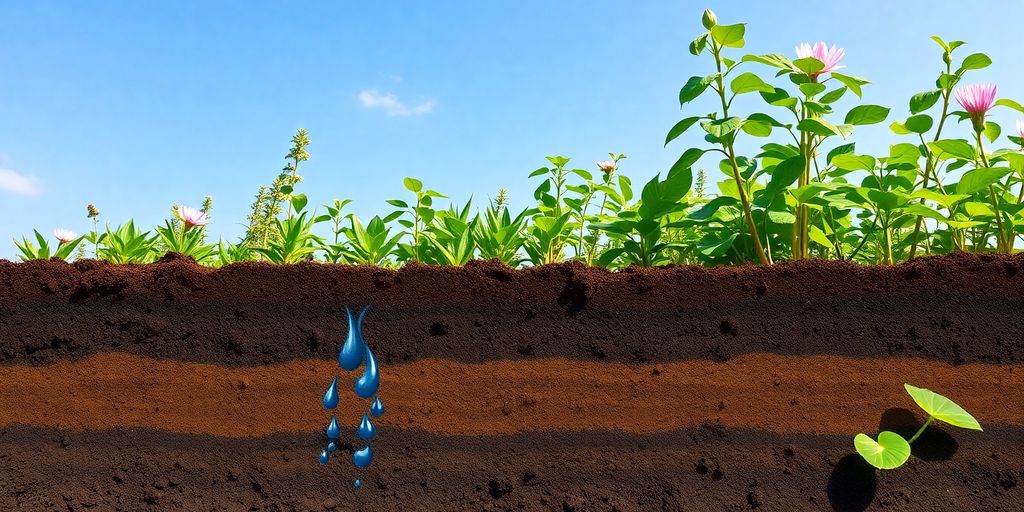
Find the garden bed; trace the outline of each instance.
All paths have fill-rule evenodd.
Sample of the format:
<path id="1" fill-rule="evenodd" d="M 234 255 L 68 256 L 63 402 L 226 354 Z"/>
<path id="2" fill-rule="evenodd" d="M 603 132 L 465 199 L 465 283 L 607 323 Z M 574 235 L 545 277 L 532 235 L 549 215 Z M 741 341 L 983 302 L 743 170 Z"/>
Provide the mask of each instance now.
<path id="1" fill-rule="evenodd" d="M 154 264 L 137 266 L 88 261 L 0 263 L 0 497 L 3 509 L 102 508 L 138 509 L 597 510 L 1015 510 L 1023 500 L 1024 392 L 1024 257 L 961 255 L 927 258 L 887 268 L 814 261 L 771 266 L 636 268 L 615 272 L 569 264 L 517 270 L 495 263 L 474 262 L 463 268 L 408 265 L 400 270 L 311 264 L 280 266 L 246 263 L 210 270 L 173 254 Z M 380 395 L 388 406 L 374 441 L 375 462 L 359 471 L 345 460 L 317 464 L 326 416 L 320 402 L 347 328 L 344 308 L 370 304 L 364 334 L 381 367 Z M 930 388 L 956 400 L 979 419 L 985 432 L 930 426 L 904 468 L 877 473 L 853 452 L 852 436 L 885 428 L 910 433 L 918 421 L 903 382 Z M 341 453 L 353 450 L 353 420 L 366 407 L 346 394 L 337 413 L 344 420 Z"/>

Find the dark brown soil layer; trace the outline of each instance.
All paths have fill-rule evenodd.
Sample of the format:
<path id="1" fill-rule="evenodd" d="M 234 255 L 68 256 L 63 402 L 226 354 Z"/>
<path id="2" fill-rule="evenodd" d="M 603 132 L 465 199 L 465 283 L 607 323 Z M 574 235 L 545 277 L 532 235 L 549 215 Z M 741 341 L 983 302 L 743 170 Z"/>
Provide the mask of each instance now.
<path id="1" fill-rule="evenodd" d="M 823 356 L 785 356 L 751 353 L 721 363 L 699 360 L 646 365 L 555 359 L 537 359 L 468 364 L 436 359 L 382 367 L 381 395 L 389 411 L 378 421 L 382 428 L 402 427 L 449 435 L 513 434 L 529 430 L 657 432 L 714 423 L 725 427 L 752 428 L 778 433 L 851 434 L 872 431 L 878 415 L 888 407 L 917 408 L 902 386 L 905 381 L 948 395 L 976 416 L 983 426 L 1024 424 L 1024 367 L 983 364 L 950 365 L 922 359 L 884 358 L 870 360 Z M 149 359 L 114 352 L 52 365 L 0 367 L 0 425 L 15 424 L 82 430 L 146 428 L 229 437 L 253 437 L 282 432 L 316 432 L 325 427 L 328 417 L 318 399 L 338 369 L 334 361 L 310 360 L 256 367 L 228 368 L 213 365 Z M 335 411 L 339 418 L 359 418 L 369 403 L 347 397 Z M 351 376 L 340 381 L 344 396 L 350 397 Z"/>
<path id="2" fill-rule="evenodd" d="M 376 459 L 368 470 L 358 471 L 348 462 L 348 446 L 327 467 L 315 463 L 321 440 L 314 434 L 277 435 L 255 439 L 231 439 L 143 430 L 120 430 L 74 433 L 15 426 L 0 429 L 0 507 L 4 510 L 283 510 L 452 511 L 456 510 L 673 511 L 759 510 L 764 511 L 877 510 L 1019 511 L 1024 499 L 1024 429 L 992 428 L 983 433 L 934 429 L 915 444 L 916 457 L 898 471 L 874 472 L 853 454 L 849 436 L 782 435 L 709 426 L 649 435 L 594 431 L 584 434 L 549 432 L 493 437 L 453 437 L 412 430 L 384 429 L 375 443 Z M 899 422 L 901 411 L 890 411 L 884 421 Z M 355 477 L 364 481 L 362 490 L 352 488 Z"/>
<path id="3" fill-rule="evenodd" d="M 957 364 L 971 362 L 1014 363 L 1024 361 L 1024 254 L 1011 257 L 957 255 L 922 259 L 891 267 L 862 267 L 847 263 L 811 261 L 767 266 L 631 269 L 616 273 L 569 264 L 516 271 L 496 263 L 476 262 L 464 268 L 406 267 L 401 270 L 308 264 L 287 267 L 248 263 L 211 271 L 174 255 L 148 266 L 116 266 L 96 261 L 0 263 L 0 361 L 4 364 L 40 364 L 112 350 L 146 356 L 247 367 L 296 359 L 333 359 L 347 327 L 341 305 L 373 305 L 364 333 L 384 365 L 424 358 L 445 358 L 468 362 L 554 356 L 601 361 L 653 363 L 689 359 L 723 360 L 748 352 L 767 352 L 786 355 L 825 354 L 860 357 L 915 356 Z"/>

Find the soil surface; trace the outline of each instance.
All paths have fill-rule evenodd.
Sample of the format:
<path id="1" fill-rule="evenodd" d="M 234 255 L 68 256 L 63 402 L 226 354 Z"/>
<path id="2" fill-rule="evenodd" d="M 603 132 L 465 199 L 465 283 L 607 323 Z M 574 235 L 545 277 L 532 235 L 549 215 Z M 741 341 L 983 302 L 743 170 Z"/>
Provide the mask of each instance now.
<path id="1" fill-rule="evenodd" d="M 1024 496 L 1024 257 L 961 255 L 922 259 L 888 268 L 813 261 L 762 267 L 628 269 L 617 273 L 570 264 L 515 270 L 493 262 L 475 262 L 462 269 L 410 265 L 400 270 L 309 264 L 282 267 L 251 263 L 210 270 L 171 254 L 152 266 L 118 266 L 95 261 L 0 263 L 0 510 L 554 510 L 559 511 L 904 510 L 1020 511 Z M 336 355 L 346 332 L 344 306 L 371 305 L 364 333 L 380 364 L 385 413 L 377 422 L 373 464 L 359 471 L 348 460 L 359 442 L 354 429 L 369 401 L 352 399 L 353 372 L 340 375 L 342 443 L 330 465 L 317 462 L 330 412 L 319 403 L 327 385 L 338 372 Z M 973 412 L 986 429 L 980 433 L 936 425 L 924 431 L 907 466 L 892 471 L 874 472 L 852 450 L 853 435 L 894 429 L 908 437 L 924 419 L 902 387 L 904 381 L 943 393 Z"/>
<path id="2" fill-rule="evenodd" d="M 397 271 L 376 268 L 311 264 L 287 266 L 247 263 L 209 270 L 173 254 L 153 266 L 115 265 L 88 260 L 71 264 L 55 261 L 0 265 L 0 364 L 41 364 L 108 351 L 123 351 L 150 357 L 248 367 L 297 359 L 333 359 L 347 327 L 343 306 L 371 305 L 364 334 L 384 364 L 434 357 L 470 362 L 541 357 L 563 357 L 596 361 L 653 363 L 689 359 L 725 360 L 744 353 L 765 352 L 788 355 L 827 354 L 857 357 L 900 356 L 922 357 L 956 364 L 972 362 L 1014 363 L 1024 361 L 1024 254 L 1009 257 L 964 255 L 921 259 L 891 267 L 865 267 L 842 262 L 806 261 L 772 266 L 637 268 L 614 272 L 571 264 L 516 270 L 494 262 L 475 262 L 463 268 L 407 266 Z"/>

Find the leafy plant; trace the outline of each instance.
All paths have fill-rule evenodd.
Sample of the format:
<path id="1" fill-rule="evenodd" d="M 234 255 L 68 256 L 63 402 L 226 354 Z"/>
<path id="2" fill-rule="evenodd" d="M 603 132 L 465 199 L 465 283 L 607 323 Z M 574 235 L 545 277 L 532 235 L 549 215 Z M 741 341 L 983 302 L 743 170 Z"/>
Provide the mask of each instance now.
<path id="1" fill-rule="evenodd" d="M 72 237 L 66 240 L 59 240 L 56 248 L 52 249 L 49 243 L 46 239 L 38 230 L 34 230 L 35 242 L 26 237 L 19 242 L 16 238 L 14 242 L 20 253 L 19 258 L 23 261 L 55 258 L 67 260 L 84 238 L 85 237 Z"/>
<path id="2" fill-rule="evenodd" d="M 155 236 L 151 236 L 148 231 L 140 231 L 131 219 L 129 222 L 114 229 L 108 225 L 104 234 L 99 252 L 101 258 L 114 263 L 148 263 L 154 261 L 158 253 Z"/>
<path id="3" fill-rule="evenodd" d="M 396 249 L 403 233 L 392 235 L 390 229 L 380 217 L 374 216 L 365 228 L 357 216 L 351 216 L 350 221 L 351 225 L 344 233 L 349 242 L 348 250 L 346 256 L 349 262 L 368 265 L 384 265 Z"/>
<path id="4" fill-rule="evenodd" d="M 529 216 L 537 212 L 536 210 L 524 209 L 513 218 L 507 205 L 507 194 L 502 188 L 496 198 L 475 224 L 474 231 L 474 237 L 479 249 L 480 257 L 484 259 L 497 259 L 510 266 L 519 266 L 524 260 L 520 251 L 525 242 L 524 227 Z"/>
<path id="5" fill-rule="evenodd" d="M 316 217 L 316 222 L 330 222 L 332 225 L 332 230 L 333 242 L 322 241 L 321 247 L 324 251 L 327 261 L 334 263 L 340 263 L 344 261 L 344 246 L 341 239 L 344 230 L 343 223 L 350 218 L 353 214 L 343 212 L 344 207 L 351 203 L 351 200 L 341 200 L 335 199 L 332 204 L 323 206 L 328 213 Z"/>
<path id="6" fill-rule="evenodd" d="M 315 217 L 307 219 L 309 212 L 302 211 L 307 201 L 305 195 L 300 194 L 292 197 L 290 202 L 298 216 L 287 217 L 283 219 L 275 219 L 275 227 L 277 234 L 267 247 L 258 247 L 251 249 L 262 255 L 271 262 L 285 264 L 296 263 L 310 259 L 323 241 L 320 237 L 312 233 L 313 228 L 317 221 Z"/>
<path id="7" fill-rule="evenodd" d="M 905 384 L 905 388 L 917 405 L 928 414 L 927 420 L 910 439 L 905 439 L 898 434 L 890 431 L 882 431 L 876 440 L 863 433 L 858 434 L 854 439 L 855 450 L 870 464 L 879 469 L 893 469 L 903 465 L 909 459 L 911 452 L 911 445 L 933 421 L 938 420 L 956 427 L 981 431 L 981 427 L 977 420 L 960 406 L 947 398 L 929 390 Z"/>
<path id="8" fill-rule="evenodd" d="M 391 205 L 400 209 L 385 217 L 382 222 L 387 223 L 397 219 L 399 224 L 405 228 L 400 234 L 399 238 L 408 235 L 411 243 L 398 243 L 398 250 L 399 258 L 404 261 L 417 261 L 422 262 L 431 260 L 430 252 L 432 248 L 432 243 L 425 235 L 430 229 L 435 220 L 436 212 L 432 207 L 434 198 L 447 198 L 442 193 L 428 189 L 424 189 L 422 181 L 407 176 L 403 181 L 403 186 L 415 195 L 415 202 L 411 205 L 404 200 L 394 199 L 386 201 Z"/>

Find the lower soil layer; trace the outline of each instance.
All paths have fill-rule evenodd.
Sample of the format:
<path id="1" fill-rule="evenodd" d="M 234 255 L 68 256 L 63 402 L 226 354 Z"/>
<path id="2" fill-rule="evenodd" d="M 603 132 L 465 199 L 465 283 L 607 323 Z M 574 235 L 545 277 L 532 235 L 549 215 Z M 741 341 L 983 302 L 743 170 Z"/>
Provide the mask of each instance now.
<path id="1" fill-rule="evenodd" d="M 344 459 L 323 466 L 315 462 L 322 445 L 316 435 L 280 434 L 254 439 L 233 439 L 146 430 L 75 432 L 12 426 L 0 429 L 0 507 L 4 510 L 303 510 L 432 511 L 437 510 L 678 511 L 756 510 L 777 511 L 876 510 L 1020 511 L 1023 498 L 1024 429 L 995 427 L 982 433 L 934 429 L 915 444 L 915 456 L 899 471 L 875 472 L 853 453 L 851 439 L 845 436 L 782 435 L 750 430 L 705 426 L 655 434 L 539 432 L 490 437 L 457 437 L 400 429 L 383 429 L 374 445 L 377 457 L 369 469 L 358 472 Z M 906 423 L 908 411 L 892 410 L 881 416 L 888 429 Z M 353 488 L 353 480 L 361 477 L 365 485 L 358 491 Z M 343 446 L 338 453 L 346 459 L 351 448 Z"/>

